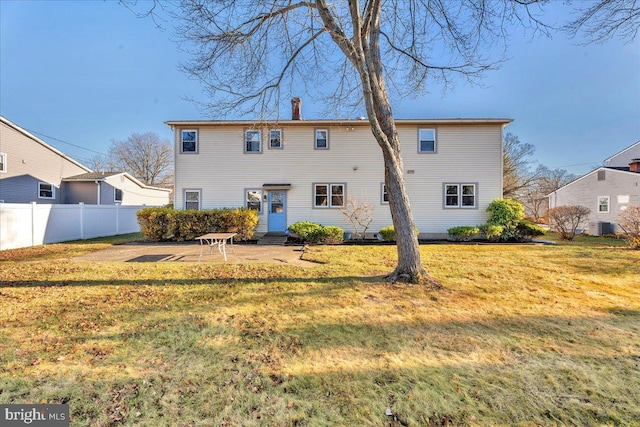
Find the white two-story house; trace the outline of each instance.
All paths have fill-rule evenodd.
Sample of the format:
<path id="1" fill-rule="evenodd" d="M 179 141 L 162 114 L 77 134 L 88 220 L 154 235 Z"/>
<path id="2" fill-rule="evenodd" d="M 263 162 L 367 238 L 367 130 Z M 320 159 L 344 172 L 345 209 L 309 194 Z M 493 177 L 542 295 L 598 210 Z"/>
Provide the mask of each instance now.
<path id="1" fill-rule="evenodd" d="M 175 181 L 174 202 L 177 209 L 202 209 L 232 207 L 249 207 L 258 210 L 260 219 L 257 233 L 281 233 L 296 221 L 310 221 L 326 225 L 335 225 L 352 232 L 342 210 L 348 197 L 374 205 L 373 218 L 370 230 L 375 232 L 392 223 L 385 186 L 382 154 L 366 120 L 300 120 L 295 116 L 293 120 L 275 121 L 168 121 L 175 134 Z M 443 237 L 452 226 L 483 224 L 487 218 L 486 208 L 492 200 L 502 197 L 502 132 L 511 119 L 404 119 L 396 121 L 402 148 L 407 188 L 416 225 L 422 238 Z"/>

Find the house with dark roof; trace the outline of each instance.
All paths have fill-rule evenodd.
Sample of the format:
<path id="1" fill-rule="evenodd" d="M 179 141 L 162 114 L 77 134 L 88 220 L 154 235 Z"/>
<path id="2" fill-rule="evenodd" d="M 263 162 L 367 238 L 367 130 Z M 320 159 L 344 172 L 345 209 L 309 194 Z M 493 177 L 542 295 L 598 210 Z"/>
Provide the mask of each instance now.
<path id="1" fill-rule="evenodd" d="M 148 205 L 152 206 L 169 204 L 171 190 L 167 189 L 148 186 L 126 172 L 91 172 L 68 177 L 62 179 L 65 189 L 65 203 L 74 204 L 78 203 L 108 205 L 112 204 L 131 205 Z"/>
<path id="2" fill-rule="evenodd" d="M 82 202 L 86 204 L 123 205 L 147 205 L 155 206 L 168 204 L 171 190 L 147 186 L 126 172 L 98 173 L 76 161 L 4 117 L 0 116 L 0 202 L 9 203 L 66 204 L 76 204 Z"/>
<path id="3" fill-rule="evenodd" d="M 640 205 L 640 141 L 639 141 L 605 160 L 604 165 L 571 182 L 548 195 L 550 208 L 566 205 L 580 205 L 588 207 L 591 211 L 588 220 L 588 232 L 592 235 L 612 234 L 622 232 L 617 223 L 619 213 L 631 205 Z"/>

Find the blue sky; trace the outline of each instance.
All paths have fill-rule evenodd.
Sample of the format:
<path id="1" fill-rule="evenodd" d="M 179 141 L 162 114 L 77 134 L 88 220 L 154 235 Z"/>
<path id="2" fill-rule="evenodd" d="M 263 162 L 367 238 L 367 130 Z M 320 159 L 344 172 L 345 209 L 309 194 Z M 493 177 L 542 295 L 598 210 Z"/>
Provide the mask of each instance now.
<path id="1" fill-rule="evenodd" d="M 201 87 L 178 70 L 179 63 L 188 59 L 179 50 L 169 30 L 159 31 L 150 19 L 139 19 L 122 6 L 110 1 L 34 1 L 0 0 L 0 114 L 29 130 L 60 150 L 82 162 L 99 152 L 106 153 L 112 139 L 124 139 L 134 132 L 155 132 L 168 139 L 172 136 L 164 120 L 208 119 L 186 98 L 202 98 Z M 509 60 L 498 70 L 487 74 L 482 87 L 460 84 L 443 96 L 440 87 L 431 88 L 430 93 L 419 98 L 394 102 L 394 114 L 400 118 L 492 117 L 508 117 L 516 120 L 506 128 L 522 141 L 536 145 L 536 160 L 550 167 L 561 167 L 577 174 L 586 173 L 603 160 L 640 139 L 640 38 L 630 44 L 614 39 L 603 45 L 582 46 L 560 33 L 551 38 L 532 38 L 515 32 L 509 45 Z M 314 106 L 303 102 L 303 113 L 306 119 L 316 118 Z M 557 11 L 548 19 L 562 21 L 567 17 Z M 290 108 L 287 97 L 282 116 L 286 117 Z M 81 149 L 60 141 L 86 148 Z"/>

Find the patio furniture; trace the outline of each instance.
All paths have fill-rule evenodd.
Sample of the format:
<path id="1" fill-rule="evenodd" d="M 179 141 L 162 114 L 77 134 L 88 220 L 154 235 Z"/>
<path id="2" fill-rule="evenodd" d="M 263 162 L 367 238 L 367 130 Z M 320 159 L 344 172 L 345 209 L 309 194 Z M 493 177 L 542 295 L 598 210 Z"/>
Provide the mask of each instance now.
<path id="1" fill-rule="evenodd" d="M 209 254 L 211 254 L 214 247 L 217 247 L 219 251 L 223 256 L 225 263 L 227 260 L 226 251 L 226 247 L 228 240 L 230 243 L 232 252 L 235 253 L 233 246 L 233 238 L 238 233 L 209 233 L 195 238 L 200 241 L 200 252 L 199 261 L 201 261 L 205 246 L 209 246 Z"/>

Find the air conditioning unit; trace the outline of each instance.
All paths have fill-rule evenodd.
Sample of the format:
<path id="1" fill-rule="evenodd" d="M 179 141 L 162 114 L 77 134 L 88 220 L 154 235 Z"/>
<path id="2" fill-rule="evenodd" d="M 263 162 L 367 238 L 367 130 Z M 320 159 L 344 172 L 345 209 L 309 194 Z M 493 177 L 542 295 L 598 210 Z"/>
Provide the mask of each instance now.
<path id="1" fill-rule="evenodd" d="M 597 221 L 599 222 L 591 222 L 589 225 L 589 234 L 595 236 L 599 236 L 603 235 L 614 234 L 614 224 L 607 222 Z"/>

